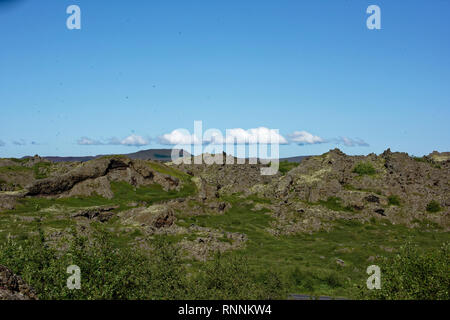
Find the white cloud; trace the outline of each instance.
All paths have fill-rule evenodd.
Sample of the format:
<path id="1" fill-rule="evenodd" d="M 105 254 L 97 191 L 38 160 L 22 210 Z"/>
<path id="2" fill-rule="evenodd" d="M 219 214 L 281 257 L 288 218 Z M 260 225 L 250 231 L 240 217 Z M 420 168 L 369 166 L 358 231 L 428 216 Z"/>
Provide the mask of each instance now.
<path id="1" fill-rule="evenodd" d="M 201 140 L 193 134 L 190 134 L 187 130 L 183 129 L 177 129 L 170 132 L 172 133 L 165 134 L 159 137 L 158 139 L 161 144 L 176 145 L 183 145 L 200 144 Z"/>
<path id="2" fill-rule="evenodd" d="M 296 131 L 289 135 L 288 136 L 290 141 L 295 143 L 299 145 L 314 144 L 324 143 L 327 141 L 326 140 L 318 136 L 316 136 L 306 131 Z"/>
<path id="3" fill-rule="evenodd" d="M 358 138 L 354 139 L 353 138 L 343 137 L 327 139 L 321 138 L 320 136 L 316 136 L 306 131 L 296 131 L 288 135 L 290 143 L 291 142 L 301 145 L 327 143 L 342 144 L 348 147 L 363 146 L 369 146 L 369 144 L 362 140 Z"/>
<path id="4" fill-rule="evenodd" d="M 149 140 L 137 135 L 133 134 L 125 138 L 119 142 L 120 145 L 131 146 L 144 146 L 149 144 Z"/>
<path id="5" fill-rule="evenodd" d="M 185 129 L 177 129 L 168 134 L 165 134 L 158 138 L 161 144 L 181 145 L 202 144 L 258 144 L 272 144 L 276 143 L 281 144 L 288 144 L 287 140 L 274 129 L 270 129 L 262 127 L 245 130 L 241 128 L 229 129 L 226 131 L 225 136 L 218 130 L 209 134 L 207 138 L 199 138 Z"/>
<path id="6" fill-rule="evenodd" d="M 278 130 L 266 128 L 267 127 L 259 127 L 246 130 L 238 128 L 227 130 L 225 140 L 226 144 L 273 144 L 287 144 L 288 142 L 283 136 L 278 133 Z"/>
<path id="7" fill-rule="evenodd" d="M 94 140 L 87 137 L 83 137 L 78 140 L 77 139 L 77 144 L 80 145 L 102 145 L 103 143 L 97 140 Z"/>
<path id="8" fill-rule="evenodd" d="M 80 145 L 113 145 L 136 146 L 144 146 L 149 144 L 150 143 L 149 139 L 146 139 L 141 136 L 140 136 L 133 134 L 123 139 L 111 138 L 106 142 L 103 142 L 99 140 L 95 140 L 87 137 L 83 137 L 78 140 L 77 139 L 77 144 Z"/>
<path id="9" fill-rule="evenodd" d="M 364 146 L 368 147 L 370 145 L 364 141 L 363 140 L 358 138 L 354 139 L 346 137 L 341 137 L 337 139 L 336 138 L 335 141 L 337 144 L 344 144 L 344 145 L 349 147 L 360 146 Z"/>

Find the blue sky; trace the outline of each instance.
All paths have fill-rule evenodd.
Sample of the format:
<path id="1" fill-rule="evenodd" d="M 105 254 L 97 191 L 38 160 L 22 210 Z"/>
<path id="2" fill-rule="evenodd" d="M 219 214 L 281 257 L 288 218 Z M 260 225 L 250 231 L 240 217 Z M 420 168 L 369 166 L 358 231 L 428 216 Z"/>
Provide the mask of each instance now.
<path id="1" fill-rule="evenodd" d="M 387 148 L 416 155 L 426 154 L 434 150 L 450 151 L 448 126 L 450 113 L 450 1 L 440 0 L 381 1 L 337 0 L 278 0 L 112 1 L 88 0 L 0 0 L 0 157 L 20 157 L 26 155 L 81 155 L 134 152 L 141 149 L 167 147 L 157 138 L 180 127 L 193 131 L 194 120 L 202 120 L 204 129 L 215 128 L 224 131 L 233 128 L 249 129 L 263 127 L 277 129 L 286 138 L 295 131 L 305 131 L 323 140 L 299 145 L 293 142 L 280 147 L 281 156 L 319 154 L 337 146 L 348 154 L 380 153 Z M 73 3 L 81 7 L 82 30 L 66 29 L 66 8 Z M 366 7 L 376 3 L 381 9 L 381 30 L 368 30 Z M 142 138 L 146 145 L 125 145 L 134 137 Z"/>

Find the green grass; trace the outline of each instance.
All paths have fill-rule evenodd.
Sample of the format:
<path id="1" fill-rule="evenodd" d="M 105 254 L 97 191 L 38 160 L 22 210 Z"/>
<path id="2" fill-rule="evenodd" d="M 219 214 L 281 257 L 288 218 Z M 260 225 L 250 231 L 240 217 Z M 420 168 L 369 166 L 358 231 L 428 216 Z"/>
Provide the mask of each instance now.
<path id="1" fill-rule="evenodd" d="M 388 204 L 390 205 L 399 206 L 401 205 L 401 201 L 399 197 L 396 195 L 390 195 L 388 198 Z"/>
<path id="2" fill-rule="evenodd" d="M 111 182 L 111 188 L 114 194 L 113 199 L 108 199 L 100 196 L 80 197 L 59 198 L 55 199 L 39 198 L 26 198 L 19 201 L 21 203 L 13 210 L 6 211 L 9 213 L 19 214 L 20 213 L 33 213 L 52 206 L 58 206 L 76 208 L 105 205 L 120 205 L 122 209 L 126 207 L 129 202 L 144 202 L 148 205 L 165 200 L 173 199 L 190 195 L 195 191 L 195 187 L 189 184 L 185 185 L 180 191 L 173 190 L 165 191 L 160 185 L 156 184 L 136 188 L 125 182 Z"/>
<path id="3" fill-rule="evenodd" d="M 183 172 L 179 170 L 170 167 L 166 165 L 151 161 L 149 161 L 148 164 L 152 169 L 160 173 L 169 175 L 180 179 L 184 181 L 189 180 L 190 176 Z"/>
<path id="4" fill-rule="evenodd" d="M 432 200 L 427 204 L 426 211 L 431 213 L 435 213 L 441 211 L 442 208 L 441 207 L 438 201 Z"/>
<path id="5" fill-rule="evenodd" d="M 444 231 L 435 224 L 418 221 L 421 227 L 416 229 L 410 229 L 401 225 L 394 225 L 385 220 L 372 218 L 370 223 L 363 224 L 352 220 L 339 220 L 335 222 L 332 231 L 322 231 L 311 234 L 302 234 L 277 237 L 268 232 L 274 219 L 268 213 L 267 208 L 255 212 L 253 204 L 249 204 L 249 199 L 256 203 L 271 203 L 270 199 L 264 199 L 253 196 L 246 198 L 235 195 L 222 198 L 233 206 L 222 215 L 207 215 L 190 217 L 181 213 L 177 214 L 179 225 L 189 227 L 192 223 L 209 228 L 246 234 L 248 238 L 244 248 L 224 254 L 226 258 L 246 258 L 251 274 L 259 274 L 270 270 L 289 283 L 289 292 L 352 298 L 357 297 L 357 286 L 364 285 L 367 278 L 366 267 L 374 263 L 367 259 L 376 256 L 393 257 L 400 246 L 409 241 L 417 245 L 420 252 L 439 247 L 443 242 L 450 241 L 449 233 Z M 180 178 L 185 186 L 179 191 L 164 191 L 160 185 L 154 185 L 136 188 L 124 182 L 111 182 L 114 199 L 107 199 L 99 196 L 55 199 L 35 198 L 24 199 L 16 209 L 0 213 L 0 239 L 5 239 L 8 234 L 16 235 L 20 239 L 24 239 L 37 230 L 40 223 L 46 229 L 67 229 L 75 224 L 70 219 L 58 218 L 50 207 L 57 206 L 59 215 L 66 209 L 103 205 L 119 205 L 118 211 L 127 209 L 130 202 L 143 202 L 150 204 L 170 199 L 185 197 L 196 192 L 195 184 L 191 182 L 189 176 L 175 169 L 156 163 L 151 163 L 153 170 Z M 129 246 L 137 236 L 142 235 L 138 229 L 130 232 L 116 232 L 113 237 L 114 244 L 122 248 Z M 354 211 L 343 205 L 341 199 L 333 196 L 324 201 L 314 203 L 335 211 Z M 115 227 L 119 223 L 116 217 L 105 223 L 91 223 L 94 228 L 101 230 Z M 205 263 L 197 261 L 189 261 L 192 265 L 189 269 L 195 276 L 204 270 Z M 196 234 L 165 237 L 172 242 L 181 241 L 183 237 L 187 236 L 189 240 L 195 240 Z M 336 258 L 345 261 L 345 265 L 341 266 L 336 263 Z M 229 242 L 227 238 L 221 238 L 220 241 Z"/>
<path id="6" fill-rule="evenodd" d="M 368 162 L 361 162 L 357 164 L 356 164 L 354 168 L 353 167 L 353 172 L 360 175 L 360 176 L 367 175 L 375 175 L 376 173 L 376 171 L 372 164 Z"/>
<path id="7" fill-rule="evenodd" d="M 28 162 L 30 160 L 27 158 L 23 159 L 11 158 L 7 158 L 5 159 L 10 160 L 17 163 L 23 164 Z"/>
<path id="8" fill-rule="evenodd" d="M 20 172 L 27 172 L 32 170 L 31 168 L 20 166 L 1 166 L 0 169 L 0 173 Z"/>
<path id="9" fill-rule="evenodd" d="M 114 212 L 118 212 L 132 208 L 128 205 L 132 202 L 142 202 L 149 205 L 166 200 L 189 196 L 195 192 L 195 186 L 191 183 L 186 182 L 183 188 L 179 191 L 174 190 L 166 191 L 158 184 L 136 188 L 125 182 L 111 182 L 111 188 L 114 194 L 113 199 L 107 199 L 100 196 L 60 198 L 55 199 L 39 198 L 26 198 L 19 201 L 19 205 L 13 210 L 8 210 L 0 213 L 0 239 L 4 238 L 10 234 L 20 237 L 25 237 L 36 229 L 36 222 L 32 219 L 42 219 L 42 225 L 46 228 L 51 228 L 64 229 L 72 224 L 65 212 L 79 208 L 106 205 L 117 205 L 120 207 Z M 133 239 L 128 236 L 124 237 L 119 234 L 116 240 L 124 244 Z M 27 220 L 22 221 L 20 217 L 26 217 Z M 113 218 L 111 224 L 118 220 Z M 55 212 L 60 216 L 55 218 Z"/>
<path id="10" fill-rule="evenodd" d="M 304 234 L 276 237 L 267 232 L 273 218 L 266 214 L 267 210 L 251 211 L 252 206 L 244 204 L 236 199 L 232 204 L 232 208 L 222 215 L 216 216 L 199 216 L 186 218 L 184 222 L 179 224 L 188 226 L 192 223 L 225 231 L 245 233 L 249 238 L 245 248 L 228 253 L 228 255 L 244 257 L 248 259 L 251 268 L 254 272 L 271 269 L 288 281 L 290 285 L 289 292 L 322 295 L 341 296 L 351 298 L 357 297 L 358 292 L 357 285 L 365 284 L 367 277 L 365 272 L 367 267 L 373 263 L 367 260 L 371 256 L 394 256 L 396 248 L 408 241 L 418 244 L 421 250 L 425 251 L 429 248 L 439 247 L 442 242 L 449 241 L 449 232 L 410 229 L 404 226 L 391 224 L 384 220 L 373 219 L 371 223 L 364 224 L 353 221 L 336 221 L 334 228 L 331 232 L 320 231 L 311 235 Z M 345 261 L 345 267 L 339 266 L 336 262 L 337 257 Z M 393 252 L 385 251 L 386 247 L 394 248 Z"/>
<path id="11" fill-rule="evenodd" d="M 323 206 L 331 210 L 336 211 L 341 211 L 354 212 L 354 209 L 348 206 L 346 206 L 342 205 L 342 199 L 341 199 L 337 197 L 329 197 L 326 201 L 322 200 L 321 199 L 318 203 Z"/>
<path id="12" fill-rule="evenodd" d="M 291 170 L 299 165 L 299 163 L 294 162 L 282 161 L 280 162 L 279 163 L 279 171 L 280 171 L 282 175 L 284 175 Z"/>
<path id="13" fill-rule="evenodd" d="M 38 162 L 40 163 L 36 163 L 33 167 L 34 174 L 36 179 L 43 179 L 48 177 L 50 172 L 50 168 L 52 167 L 52 163 L 46 162 Z"/>

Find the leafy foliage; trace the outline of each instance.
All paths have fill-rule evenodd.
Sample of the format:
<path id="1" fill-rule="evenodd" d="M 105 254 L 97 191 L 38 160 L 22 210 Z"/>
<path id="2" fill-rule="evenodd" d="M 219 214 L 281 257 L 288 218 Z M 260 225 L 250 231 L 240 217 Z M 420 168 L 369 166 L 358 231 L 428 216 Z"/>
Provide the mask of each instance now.
<path id="1" fill-rule="evenodd" d="M 361 297 L 367 299 L 387 299 L 404 300 L 408 299 L 429 300 L 446 300 L 450 299 L 449 291 L 450 285 L 450 279 L 448 275 L 450 262 L 450 244 L 445 242 L 440 249 L 429 250 L 425 253 L 420 253 L 417 248 L 410 243 L 402 247 L 398 255 L 390 259 L 384 258 L 379 265 L 381 269 L 381 289 L 375 290 L 361 289 Z"/>
<path id="2" fill-rule="evenodd" d="M 376 174 L 376 171 L 372 164 L 368 162 L 361 162 L 357 164 L 356 164 L 353 170 L 353 172 L 358 174 L 362 176 L 363 175 L 372 175 Z"/>
<path id="3" fill-rule="evenodd" d="M 42 232 L 38 236 L 19 242 L 10 239 L 0 247 L 0 264 L 7 266 L 20 276 L 36 290 L 40 299 L 200 299 L 265 299 L 286 298 L 285 284 L 273 273 L 254 274 L 250 271 L 244 258 L 236 259 L 217 255 L 214 260 L 202 265 L 199 271 L 193 275 L 188 273 L 178 248 L 163 238 L 158 238 L 152 243 L 153 249 L 150 255 L 128 247 L 116 248 L 108 232 L 99 232 L 90 240 L 74 233 L 67 249 L 55 249 L 47 243 Z M 81 290 L 69 290 L 65 284 L 70 275 L 65 272 L 70 265 L 77 265 L 81 271 Z"/>

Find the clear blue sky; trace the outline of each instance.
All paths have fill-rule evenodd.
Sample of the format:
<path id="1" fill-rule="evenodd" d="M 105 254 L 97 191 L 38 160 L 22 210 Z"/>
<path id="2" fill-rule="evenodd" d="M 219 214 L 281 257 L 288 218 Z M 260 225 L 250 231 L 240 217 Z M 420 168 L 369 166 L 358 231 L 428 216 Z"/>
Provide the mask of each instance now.
<path id="1" fill-rule="evenodd" d="M 0 157 L 20 157 L 26 155 L 82 155 L 132 152 L 142 149 L 162 147 L 155 138 L 178 128 L 193 130 L 193 120 L 202 120 L 205 128 L 256 128 L 261 126 L 278 129 L 284 137 L 295 131 L 306 131 L 330 142 L 303 145 L 291 144 L 280 147 L 282 156 L 319 154 L 337 146 L 349 154 L 379 153 L 388 148 L 416 155 L 426 154 L 434 150 L 450 151 L 450 1 L 438 0 L 381 1 L 337 0 L 194 0 L 103 1 L 99 0 L 0 0 Z M 114 137 L 120 140 L 133 134 L 152 140 L 150 145 L 137 147 L 121 145 L 79 145 L 83 136 L 96 141 L 106 141 Z M 66 8 L 72 4 L 80 5 L 82 15 L 82 30 L 66 29 Z M 380 5 L 382 30 L 368 30 L 366 8 L 371 4 Z M 341 137 L 364 140 L 369 146 L 347 146 L 337 143 Z"/>

